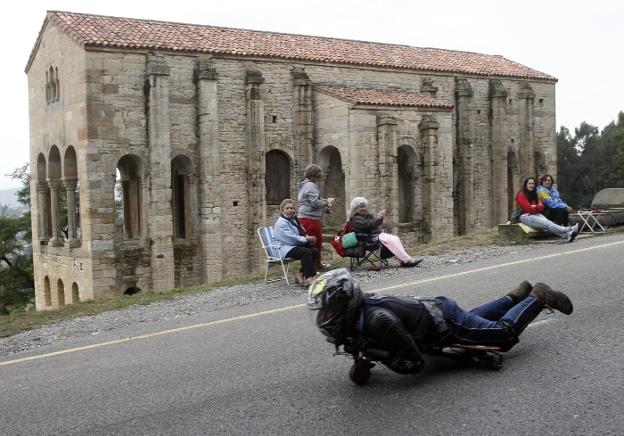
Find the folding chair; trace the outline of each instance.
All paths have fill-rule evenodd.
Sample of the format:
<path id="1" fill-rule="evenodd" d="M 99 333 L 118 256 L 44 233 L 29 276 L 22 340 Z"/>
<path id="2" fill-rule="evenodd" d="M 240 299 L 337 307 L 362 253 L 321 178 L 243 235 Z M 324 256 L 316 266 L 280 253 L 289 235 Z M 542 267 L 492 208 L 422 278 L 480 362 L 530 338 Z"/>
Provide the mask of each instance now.
<path id="1" fill-rule="evenodd" d="M 287 285 L 290 285 L 288 278 L 288 274 L 290 263 L 294 259 L 286 258 L 282 258 L 277 245 L 273 245 L 273 229 L 270 225 L 266 227 L 261 227 L 257 229 L 257 233 L 260 239 L 264 251 L 266 255 L 265 268 L 265 282 L 269 283 L 282 280 L 282 278 L 267 280 L 269 266 L 275 264 L 280 264 L 284 275 L 283 279 L 286 281 Z"/>
<path id="2" fill-rule="evenodd" d="M 388 261 L 382 254 L 382 250 L 384 250 L 380 242 L 376 241 L 370 239 L 370 235 L 366 234 L 357 234 L 360 243 L 355 247 L 345 249 L 345 256 L 350 258 L 350 270 L 352 271 L 357 267 L 362 265 L 367 262 L 376 267 L 376 262 L 379 262 L 379 267 L 388 266 Z M 389 257 L 392 257 L 391 252 Z"/>

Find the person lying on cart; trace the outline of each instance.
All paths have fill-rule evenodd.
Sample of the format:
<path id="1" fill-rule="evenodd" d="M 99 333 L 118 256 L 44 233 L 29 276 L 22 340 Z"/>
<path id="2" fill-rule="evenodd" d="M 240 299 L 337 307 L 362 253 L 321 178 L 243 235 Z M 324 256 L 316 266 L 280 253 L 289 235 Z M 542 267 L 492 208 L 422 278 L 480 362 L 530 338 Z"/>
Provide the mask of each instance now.
<path id="1" fill-rule="evenodd" d="M 442 346 L 454 344 L 496 346 L 502 351 L 507 351 L 517 343 L 520 335 L 531 321 L 535 319 L 544 308 L 552 308 L 569 316 L 573 311 L 573 304 L 566 295 L 540 282 L 532 286 L 527 280 L 520 283 L 517 288 L 503 296 L 467 311 L 463 310 L 453 299 L 443 296 L 435 297 L 419 297 L 369 294 L 362 293 L 359 285 L 344 267 L 318 276 L 309 289 L 307 306 L 317 327 L 336 348 L 344 346 L 347 353 L 358 347 L 369 346 L 389 352 L 386 359 L 380 361 L 395 372 L 402 374 L 417 374 L 424 366 L 424 360 L 418 346 Z"/>

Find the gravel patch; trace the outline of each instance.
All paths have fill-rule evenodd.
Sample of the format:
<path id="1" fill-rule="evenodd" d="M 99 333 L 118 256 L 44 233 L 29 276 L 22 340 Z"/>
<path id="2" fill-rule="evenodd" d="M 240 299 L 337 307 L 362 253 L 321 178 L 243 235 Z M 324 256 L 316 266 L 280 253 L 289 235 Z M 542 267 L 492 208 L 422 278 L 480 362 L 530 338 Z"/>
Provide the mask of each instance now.
<path id="1" fill-rule="evenodd" d="M 271 300 L 277 300 L 298 295 L 305 296 L 305 290 L 298 287 L 286 287 L 283 282 L 265 283 L 260 281 L 246 284 L 213 289 L 204 293 L 176 297 L 172 300 L 157 302 L 147 305 L 137 305 L 118 310 L 58 322 L 16 334 L 6 338 L 0 338 L 0 357 L 5 356 L 74 338 L 96 335 L 103 331 L 108 331 L 156 321 L 182 319 L 198 313 L 211 312 Z M 464 264 L 498 256 L 527 252 L 533 249 L 538 245 L 532 245 L 474 247 L 448 251 L 440 255 L 426 256 L 424 262 L 417 268 L 427 271 L 451 264 Z M 396 268 L 397 262 L 391 258 L 390 267 L 377 272 L 369 272 L 362 266 L 353 275 L 362 283 L 378 281 L 385 276 L 399 277 L 404 275 L 413 279 L 413 271 L 408 268 Z"/>

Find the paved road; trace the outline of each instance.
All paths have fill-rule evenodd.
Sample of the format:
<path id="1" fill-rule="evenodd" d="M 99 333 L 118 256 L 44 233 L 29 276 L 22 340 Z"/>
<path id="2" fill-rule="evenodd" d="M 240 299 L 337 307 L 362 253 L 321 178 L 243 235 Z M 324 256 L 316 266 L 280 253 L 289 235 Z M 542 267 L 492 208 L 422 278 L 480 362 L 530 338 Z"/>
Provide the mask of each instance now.
<path id="1" fill-rule="evenodd" d="M 624 419 L 621 412 L 624 395 L 624 366 L 622 338 L 624 329 L 624 234 L 579 240 L 573 244 L 549 244 L 534 250 L 530 259 L 512 255 L 425 272 L 414 269 L 413 282 L 403 287 L 391 280 L 367 285 L 367 291 L 384 288 L 395 293 L 453 296 L 466 308 L 497 296 L 525 278 L 548 283 L 567 292 L 576 304 L 573 316 L 543 313 L 526 331 L 520 344 L 506 355 L 505 367 L 499 373 L 465 367 L 449 361 L 431 360 L 422 376 L 402 377 L 382 368 L 375 368 L 371 383 L 365 387 L 354 387 L 346 377 L 350 362 L 344 357 L 332 357 L 332 349 L 312 327 L 300 298 L 201 314 L 176 324 L 169 321 L 67 342 L 0 359 L 0 434 L 295 434 L 591 434 L 622 434 Z"/>

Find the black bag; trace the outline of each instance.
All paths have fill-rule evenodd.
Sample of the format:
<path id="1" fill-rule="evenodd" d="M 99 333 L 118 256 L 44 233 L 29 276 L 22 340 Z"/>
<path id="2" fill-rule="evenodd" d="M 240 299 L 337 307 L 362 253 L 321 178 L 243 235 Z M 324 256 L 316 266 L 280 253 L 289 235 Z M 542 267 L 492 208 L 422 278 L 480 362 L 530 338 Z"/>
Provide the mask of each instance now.
<path id="1" fill-rule="evenodd" d="M 514 212 L 511 217 L 510 220 L 511 223 L 520 223 L 519 218 L 524 212 L 523 208 L 519 206 L 516 205 L 515 208 Z"/>

